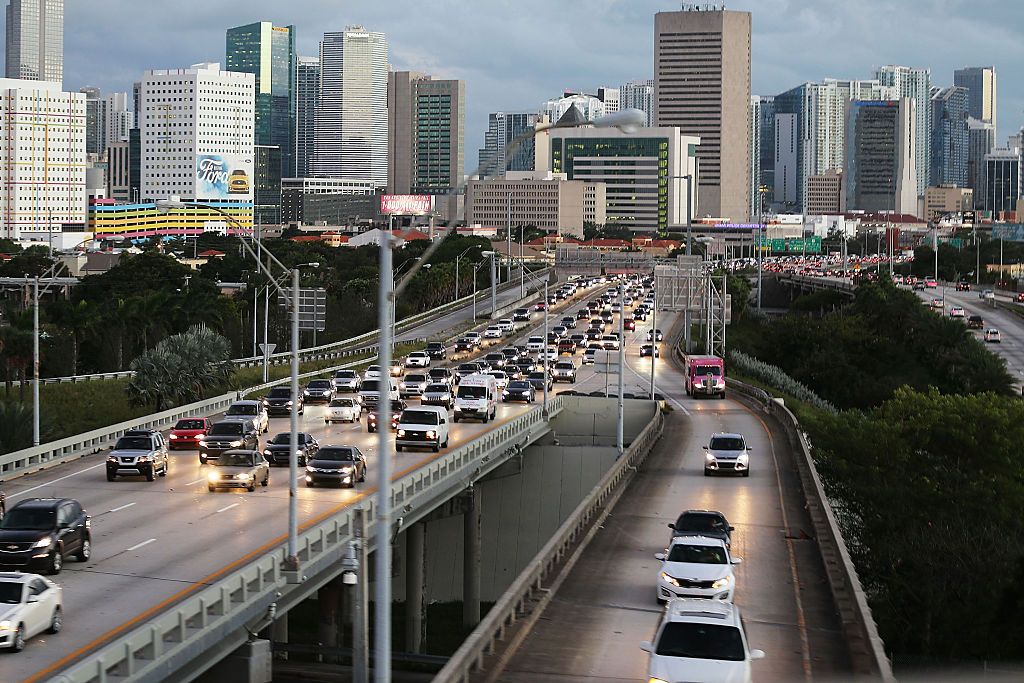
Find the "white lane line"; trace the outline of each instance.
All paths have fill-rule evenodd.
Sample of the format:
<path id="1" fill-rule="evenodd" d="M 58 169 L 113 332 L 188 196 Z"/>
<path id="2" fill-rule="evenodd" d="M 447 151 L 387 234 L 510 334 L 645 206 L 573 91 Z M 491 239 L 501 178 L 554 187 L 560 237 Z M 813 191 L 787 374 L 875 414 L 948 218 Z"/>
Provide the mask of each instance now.
<path id="1" fill-rule="evenodd" d="M 236 502 L 236 503 L 231 504 L 223 508 L 216 510 L 216 513 L 219 513 L 224 512 L 238 506 L 240 504 Z"/>
<path id="2" fill-rule="evenodd" d="M 186 484 L 186 486 L 191 486 L 204 481 L 205 479 L 206 478 L 202 478 L 195 480 Z"/>
<path id="3" fill-rule="evenodd" d="M 83 473 L 100 467 L 104 467 L 106 463 L 101 463 L 96 465 L 95 465 L 76 472 L 27 489 L 10 494 L 6 497 L 9 499 L 32 492 L 78 475 Z"/>
<path id="4" fill-rule="evenodd" d="M 135 505 L 135 501 L 109 510 L 106 512 L 111 513 L 123 510 Z"/>
<path id="5" fill-rule="evenodd" d="M 125 553 L 126 552 L 134 551 L 156 541 L 154 537 L 126 549 Z"/>

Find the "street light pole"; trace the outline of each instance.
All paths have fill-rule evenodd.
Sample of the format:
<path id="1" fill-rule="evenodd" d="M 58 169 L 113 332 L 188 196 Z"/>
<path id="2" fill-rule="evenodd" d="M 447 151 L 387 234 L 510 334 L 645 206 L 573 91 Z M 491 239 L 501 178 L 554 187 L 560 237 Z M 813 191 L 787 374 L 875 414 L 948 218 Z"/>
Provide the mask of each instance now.
<path id="1" fill-rule="evenodd" d="M 40 443 L 40 392 L 39 388 L 40 378 L 39 321 L 39 277 L 35 276 L 33 295 L 34 302 L 33 311 L 33 373 L 34 377 L 33 390 L 33 445 L 37 447 Z"/>
<path id="2" fill-rule="evenodd" d="M 655 292 L 654 303 L 652 307 L 652 328 L 653 332 L 651 342 L 651 356 L 650 379 L 650 390 L 651 400 L 654 400 L 655 392 L 655 355 L 657 351 L 657 296 Z"/>
<path id="3" fill-rule="evenodd" d="M 618 458 L 624 454 L 624 380 L 625 360 L 624 319 L 625 315 L 624 300 L 624 284 L 620 281 L 618 289 L 618 299 L 620 307 L 619 319 L 618 372 L 618 388 L 616 444 Z M 656 330 L 652 342 L 656 341 Z"/>
<path id="4" fill-rule="evenodd" d="M 546 420 L 548 413 L 548 383 L 549 377 L 548 354 L 548 323 L 549 319 L 548 286 L 548 281 L 544 281 L 544 338 L 543 369 L 544 373 L 543 386 L 543 405 L 542 414 Z"/>
<path id="5" fill-rule="evenodd" d="M 269 320 L 269 294 L 270 288 L 268 285 L 264 291 L 264 322 L 263 337 L 264 349 L 266 349 L 268 344 Z M 263 381 L 265 384 L 268 380 L 268 358 L 269 354 L 263 353 Z"/>
<path id="6" fill-rule="evenodd" d="M 383 388 L 390 387 L 391 343 L 391 329 L 388 323 L 389 312 L 394 302 L 393 277 L 381 276 L 378 307 L 378 322 L 381 333 L 378 355 L 378 361 L 383 369 L 380 381 L 382 389 L 378 403 L 378 457 L 379 479 L 376 510 L 377 515 L 375 581 L 375 660 L 374 679 L 380 683 L 391 683 L 391 623 L 390 614 L 392 598 L 391 575 L 391 481 L 390 422 L 391 418 L 390 391 Z M 392 235 L 382 236 L 379 259 L 381 275 L 392 272 Z"/>
<path id="7" fill-rule="evenodd" d="M 298 438 L 298 412 L 299 384 L 298 380 L 299 370 L 299 270 L 296 266 L 292 271 L 292 321 L 291 340 L 292 344 L 291 371 L 291 393 L 294 404 L 290 414 L 289 492 L 288 538 L 286 569 L 299 572 L 299 561 L 297 553 L 297 481 L 298 475 L 297 460 Z"/>

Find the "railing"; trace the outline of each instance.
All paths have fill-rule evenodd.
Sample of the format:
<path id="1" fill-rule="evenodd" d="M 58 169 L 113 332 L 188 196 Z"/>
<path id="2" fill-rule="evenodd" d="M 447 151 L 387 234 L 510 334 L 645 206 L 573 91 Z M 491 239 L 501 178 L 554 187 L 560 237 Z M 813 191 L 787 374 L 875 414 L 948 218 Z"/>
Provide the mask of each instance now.
<path id="1" fill-rule="evenodd" d="M 81 662 L 59 661 L 42 674 L 60 673 L 49 679 L 52 683 L 102 683 L 115 677 L 138 682 L 164 680 L 208 650 L 246 635 L 246 630 L 257 630 L 267 625 L 274 604 L 295 603 L 315 590 L 311 583 L 290 583 L 283 569 L 288 551 L 281 536 L 239 560 L 225 576 L 223 570 L 182 590 L 179 594 L 141 614 L 107 636 Z M 429 514 L 428 497 L 437 502 L 446 491 L 463 488 L 516 453 L 519 445 L 548 431 L 542 407 L 537 407 L 447 452 L 427 464 L 392 480 L 390 492 L 392 509 L 402 509 L 407 523 Z M 310 577 L 326 571 L 337 572 L 354 536 L 355 503 L 345 503 L 301 526 L 297 546 L 303 574 Z M 376 505 L 373 487 L 358 499 L 366 519 L 374 519 Z M 566 399 L 556 396 L 548 402 L 549 415 L 560 413 Z"/>
<path id="2" fill-rule="evenodd" d="M 619 459 L 531 561 L 494 605 L 434 679 L 434 683 L 460 683 L 470 680 L 471 674 L 483 667 L 484 658 L 495 651 L 497 643 L 503 639 L 507 630 L 524 615 L 525 607 L 535 594 L 544 591 L 544 597 L 525 615 L 529 626 L 536 621 L 561 582 L 557 580 L 545 589 L 541 586 L 555 568 L 562 567 L 560 578 L 565 576 L 570 566 L 561 565 L 566 554 L 575 547 L 579 553 L 586 545 L 600 521 L 592 522 L 597 515 L 607 515 L 637 468 L 645 459 L 662 432 L 664 420 L 658 405 L 654 403 L 656 410 L 655 416 Z M 580 541 L 581 536 L 589 527 L 591 531 Z M 529 630 L 525 628 L 520 631 L 523 635 Z M 570 561 L 574 564 L 577 553 Z"/>
<path id="3" fill-rule="evenodd" d="M 781 281 L 789 281 L 796 285 L 820 289 L 829 289 L 845 293 L 852 294 L 856 289 L 856 285 L 843 279 L 831 278 L 820 278 L 788 274 L 779 274 L 777 278 Z"/>

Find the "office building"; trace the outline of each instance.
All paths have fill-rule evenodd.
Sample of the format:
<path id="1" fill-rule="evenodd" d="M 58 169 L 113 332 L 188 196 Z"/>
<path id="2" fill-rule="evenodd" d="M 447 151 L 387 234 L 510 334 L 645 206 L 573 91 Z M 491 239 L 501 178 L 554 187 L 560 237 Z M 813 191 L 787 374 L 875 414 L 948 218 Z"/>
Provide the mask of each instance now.
<path id="1" fill-rule="evenodd" d="M 751 216 L 757 216 L 761 207 L 759 202 L 764 202 L 764 208 L 771 207 L 773 200 L 775 157 L 775 113 L 774 96 L 751 96 L 750 104 L 751 164 L 749 198 Z M 759 188 L 763 188 L 764 192 L 759 192 Z"/>
<path id="2" fill-rule="evenodd" d="M 130 144 L 128 140 L 108 144 L 106 152 L 107 156 L 108 171 L 106 175 L 106 197 L 117 201 L 126 202 L 132 199 L 130 188 Z"/>
<path id="3" fill-rule="evenodd" d="M 654 93 L 654 79 L 632 81 L 619 86 L 619 104 L 621 109 L 637 109 L 646 113 L 647 117 L 645 126 L 650 127 L 654 125 L 653 117 L 654 107 L 653 99 Z"/>
<path id="4" fill-rule="evenodd" d="M 228 29 L 226 33 L 226 71 L 253 74 L 255 78 L 255 145 L 278 147 L 282 166 L 277 175 L 292 175 L 295 163 L 296 67 L 295 26 L 280 27 L 264 21 Z"/>
<path id="5" fill-rule="evenodd" d="M 606 225 L 613 225 L 640 232 L 661 233 L 686 223 L 687 183 L 682 176 L 689 175 L 698 180 L 694 185 L 691 210 L 700 203 L 697 189 L 699 181 L 696 152 L 701 141 L 696 137 L 682 134 L 676 127 L 641 128 L 630 135 L 614 128 L 583 128 L 555 129 L 539 134 L 537 141 L 538 169 L 542 166 L 556 174 L 564 174 L 568 180 L 582 180 L 589 184 L 604 183 L 606 198 Z"/>
<path id="6" fill-rule="evenodd" d="M 968 67 L 956 70 L 954 74 L 954 85 L 968 90 L 968 110 L 971 117 L 991 124 L 995 132 L 997 128 L 997 80 L 995 66 L 986 67 Z"/>
<path id="7" fill-rule="evenodd" d="M 807 186 L 806 215 L 810 216 L 825 215 L 840 215 L 846 212 L 846 189 L 842 171 L 838 169 L 833 169 L 823 174 L 817 174 L 809 176 Z"/>
<path id="8" fill-rule="evenodd" d="M 106 138 L 107 125 L 106 103 L 103 99 L 99 88 L 93 87 L 83 87 L 79 92 L 85 95 L 86 107 L 86 154 L 98 156 L 104 152 L 107 143 Z"/>
<path id="9" fill-rule="evenodd" d="M 562 97 L 550 100 L 543 104 L 539 112 L 552 122 L 558 122 L 574 105 L 588 122 L 607 114 L 605 103 L 598 96 L 581 93 L 567 93 Z"/>
<path id="10" fill-rule="evenodd" d="M 1022 197 L 1021 184 L 1021 148 L 998 148 L 992 150 L 985 158 L 986 171 L 985 175 L 986 181 L 983 208 L 991 212 L 993 217 L 998 219 L 1001 213 L 1016 210 L 1017 201 Z"/>
<path id="11" fill-rule="evenodd" d="M 388 180 L 387 145 L 388 114 L 387 110 L 388 46 L 384 33 L 366 31 L 362 26 L 352 26 L 341 32 L 325 33 L 320 50 L 320 98 L 315 117 L 315 148 L 312 175 L 323 177 L 371 181 L 384 188 Z"/>
<path id="12" fill-rule="evenodd" d="M 0 135 L 4 141 L 0 148 L 0 236 L 12 239 L 26 238 L 45 239 L 55 233 L 84 231 L 86 221 L 86 95 L 78 93 L 63 92 L 59 83 L 0 78 Z"/>
<path id="13" fill-rule="evenodd" d="M 63 77 L 64 0 L 9 0 L 6 10 L 6 75 L 8 79 L 36 80 L 53 82 L 61 85 Z"/>
<path id="14" fill-rule="evenodd" d="M 605 114 L 611 114 L 619 111 L 621 107 L 621 94 L 618 88 L 602 87 L 597 88 L 597 98 L 604 104 Z"/>
<path id="15" fill-rule="evenodd" d="M 251 225 L 253 208 L 255 108 L 255 78 L 253 74 L 222 71 L 219 63 L 205 63 L 186 69 L 149 70 L 145 72 L 140 89 L 141 198 L 143 202 L 179 196 L 183 200 L 198 201 L 220 207 L 244 225 Z"/>
<path id="16" fill-rule="evenodd" d="M 320 62 L 318 57 L 298 56 L 297 60 L 296 73 L 296 103 L 295 168 L 290 175 L 294 177 L 306 177 L 310 175 L 314 155 L 315 133 L 315 119 L 320 87 Z"/>
<path id="17" fill-rule="evenodd" d="M 953 86 L 946 88 L 934 88 L 931 100 L 931 124 L 932 144 L 930 178 L 933 186 L 950 185 L 965 187 L 968 178 L 969 133 L 967 124 L 968 116 L 968 92 L 965 88 Z"/>
<path id="18" fill-rule="evenodd" d="M 876 73 L 876 78 L 882 85 L 895 88 L 893 99 L 909 98 L 914 102 L 915 112 L 915 160 L 917 183 L 916 192 L 918 196 L 923 196 L 925 188 L 930 185 L 929 178 L 931 167 L 931 115 L 930 111 L 931 97 L 931 88 L 930 69 L 917 68 L 893 65 L 888 65 L 879 68 Z M 915 213 L 911 209 L 906 213 Z"/>
<path id="19" fill-rule="evenodd" d="M 426 74 L 407 71 L 397 71 L 388 73 L 388 191 L 393 194 L 420 194 L 445 195 L 459 186 L 465 161 L 465 82 L 460 80 L 436 80 Z"/>
<path id="20" fill-rule="evenodd" d="M 465 223 L 501 230 L 512 227 L 514 237 L 516 227 L 531 226 L 554 234 L 582 238 L 585 223 L 605 224 L 605 187 L 603 183 L 588 183 L 579 180 L 571 181 L 552 176 L 534 177 L 527 173 L 525 178 L 510 178 L 480 181 L 471 179 L 466 185 Z M 596 213 L 590 217 L 586 215 L 588 189 L 595 200 Z"/>
<path id="21" fill-rule="evenodd" d="M 851 103 L 847 119 L 846 148 L 846 167 L 847 199 L 850 209 L 874 213 L 886 211 L 917 215 L 916 168 L 916 112 L 914 101 L 909 98 L 886 101 L 855 101 Z"/>
<path id="22" fill-rule="evenodd" d="M 135 125 L 135 111 L 129 107 L 129 98 L 126 92 L 112 93 L 106 96 L 106 126 L 105 139 L 107 144 L 129 140 L 130 131 Z"/>
<path id="23" fill-rule="evenodd" d="M 927 188 L 924 197 L 925 212 L 923 217 L 930 221 L 936 220 L 947 214 L 960 213 L 974 208 L 974 191 L 969 188 L 958 187 L 953 185 L 942 185 Z"/>
<path id="24" fill-rule="evenodd" d="M 978 205 L 982 209 L 985 196 L 985 158 L 995 147 L 995 128 L 994 124 L 969 117 L 967 122 L 968 138 L 967 187 L 973 188 L 975 201 Z"/>
<path id="25" fill-rule="evenodd" d="M 802 211 L 806 194 L 806 179 L 801 172 L 803 167 L 800 151 L 805 148 L 800 135 L 800 119 L 798 114 L 789 112 L 776 112 L 775 117 L 774 142 L 774 165 L 771 204 L 762 205 L 762 209 L 767 210 L 770 206 L 772 210 L 783 213 L 798 213 Z"/>
<path id="26" fill-rule="evenodd" d="M 254 190 L 254 217 L 256 225 L 276 225 L 282 223 L 282 180 L 281 173 L 283 152 L 278 146 L 255 145 L 254 163 L 255 167 Z"/>
<path id="27" fill-rule="evenodd" d="M 656 13 L 655 21 L 655 125 L 662 128 L 677 127 L 683 134 L 699 137 L 701 144 L 698 150 L 700 191 L 695 216 L 727 217 L 741 222 L 749 213 L 750 136 L 749 115 L 751 72 L 751 16 L 749 12 L 691 8 L 681 11 Z"/>
<path id="28" fill-rule="evenodd" d="M 514 139 L 526 131 L 533 128 L 540 120 L 541 116 L 535 113 L 518 112 L 497 112 L 489 114 L 484 148 L 479 151 L 478 163 L 481 177 L 503 177 L 506 171 L 534 171 L 534 141 L 532 137 L 525 140 L 506 158 L 506 148 Z"/>

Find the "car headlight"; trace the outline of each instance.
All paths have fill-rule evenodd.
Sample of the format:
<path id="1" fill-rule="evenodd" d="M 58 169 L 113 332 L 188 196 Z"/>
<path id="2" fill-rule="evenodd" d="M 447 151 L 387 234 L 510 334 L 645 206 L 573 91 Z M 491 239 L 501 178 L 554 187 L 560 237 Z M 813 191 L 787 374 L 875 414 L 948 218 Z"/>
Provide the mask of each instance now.
<path id="1" fill-rule="evenodd" d="M 240 481 L 247 481 L 251 479 L 251 475 L 247 474 L 241 474 L 237 476 Z"/>
<path id="2" fill-rule="evenodd" d="M 397 433 L 397 435 L 401 437 L 406 435 L 406 430 L 403 429 L 399 429 Z"/>
<path id="3" fill-rule="evenodd" d="M 340 468 L 341 473 L 347 475 L 351 475 L 354 471 L 354 467 L 350 466 L 347 466 Z"/>
<path id="4" fill-rule="evenodd" d="M 52 538 L 48 537 L 38 541 L 33 544 L 32 548 L 45 548 L 50 546 L 53 542 Z"/>
<path id="5" fill-rule="evenodd" d="M 705 452 L 705 458 L 707 463 L 712 463 L 716 461 L 716 459 L 714 455 L 709 452 Z"/>
<path id="6" fill-rule="evenodd" d="M 749 460 L 749 456 L 746 452 L 742 452 L 737 458 L 737 463 L 744 465 L 748 464 Z"/>
<path id="7" fill-rule="evenodd" d="M 457 405 L 454 408 L 454 412 L 461 412 L 461 406 Z"/>
<path id="8" fill-rule="evenodd" d="M 220 480 L 221 476 L 218 472 L 210 472 L 208 475 L 208 481 L 212 482 L 216 482 Z"/>
<path id="9" fill-rule="evenodd" d="M 293 406 L 293 401 L 290 400 L 286 402 L 286 406 L 290 407 Z"/>
<path id="10" fill-rule="evenodd" d="M 242 446 L 243 442 L 240 440 L 233 440 L 235 441 L 231 441 L 229 445 L 234 448 L 236 448 Z"/>
<path id="11" fill-rule="evenodd" d="M 111 455 L 107 457 L 107 462 L 111 462 L 115 463 L 118 462 L 118 457 L 114 455 Z"/>
<path id="12" fill-rule="evenodd" d="M 668 583 L 674 586 L 678 587 L 679 585 L 677 579 L 664 572 L 663 571 L 660 575 L 663 580 Z"/>
<path id="13" fill-rule="evenodd" d="M 315 467 L 311 465 L 307 465 L 306 467 L 306 471 L 309 472 L 314 472 L 319 471 Z"/>
<path id="14" fill-rule="evenodd" d="M 437 433 L 433 430 L 429 430 L 428 432 L 427 430 L 426 436 L 428 439 L 432 439 L 437 437 Z"/>
<path id="15" fill-rule="evenodd" d="M 357 403 L 363 404 L 364 400 L 362 395 L 357 395 L 356 398 Z"/>
<path id="16" fill-rule="evenodd" d="M 265 456 L 269 456 L 272 455 L 272 451 L 268 448 L 269 449 L 265 449 L 263 452 Z"/>
<path id="17" fill-rule="evenodd" d="M 152 462 L 153 460 L 153 456 L 148 455 L 144 455 L 137 458 L 137 462 L 142 463 Z"/>
<path id="18" fill-rule="evenodd" d="M 173 440 L 179 438 L 178 435 L 172 433 L 172 434 L 169 435 L 169 439 Z"/>
<path id="19" fill-rule="evenodd" d="M 712 589 L 719 589 L 728 587 L 733 582 L 733 577 L 734 576 L 730 575 L 719 579 L 712 583 Z"/>

